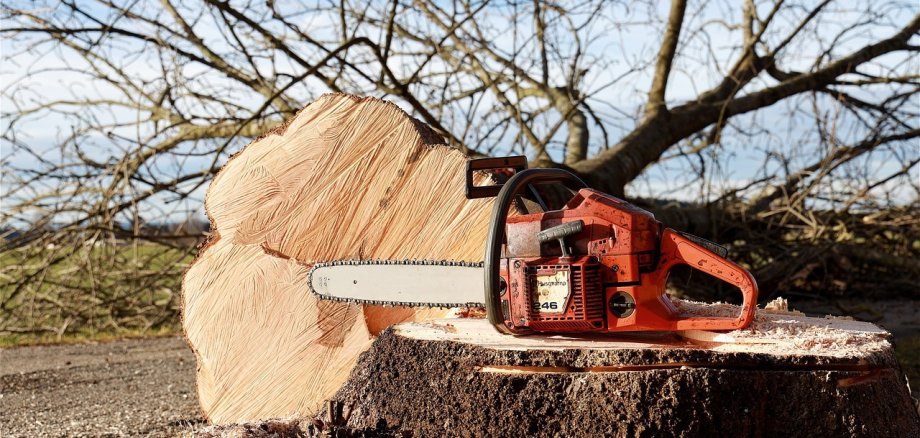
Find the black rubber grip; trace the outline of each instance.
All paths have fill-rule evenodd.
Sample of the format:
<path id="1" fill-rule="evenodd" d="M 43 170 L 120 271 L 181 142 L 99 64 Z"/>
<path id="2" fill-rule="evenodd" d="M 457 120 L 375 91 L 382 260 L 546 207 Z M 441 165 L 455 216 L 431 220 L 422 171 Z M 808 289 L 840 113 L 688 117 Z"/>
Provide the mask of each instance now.
<path id="1" fill-rule="evenodd" d="M 674 230 L 678 233 L 678 234 L 694 242 L 712 252 L 717 255 L 721 258 L 727 258 L 728 252 L 729 252 L 727 248 L 723 246 L 713 242 L 697 236 L 687 233 Z"/>
<path id="2" fill-rule="evenodd" d="M 539 241 L 543 243 L 555 241 L 568 236 L 579 233 L 584 229 L 584 222 L 580 220 L 570 222 L 564 223 L 539 232 L 537 236 Z"/>

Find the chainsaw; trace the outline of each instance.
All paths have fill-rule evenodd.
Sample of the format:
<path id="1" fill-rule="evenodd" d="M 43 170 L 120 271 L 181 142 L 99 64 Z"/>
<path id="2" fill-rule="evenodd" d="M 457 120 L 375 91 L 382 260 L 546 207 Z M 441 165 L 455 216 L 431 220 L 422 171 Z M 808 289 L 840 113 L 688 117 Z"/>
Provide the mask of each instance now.
<path id="1" fill-rule="evenodd" d="M 723 247 L 698 237 L 663 227 L 651 213 L 615 197 L 589 188 L 577 175 L 561 169 L 527 169 L 525 156 L 469 160 L 466 172 L 466 198 L 495 197 L 482 263 L 441 260 L 359 260 L 318 263 L 310 270 L 309 287 L 322 299 L 384 305 L 442 307 L 485 307 L 488 321 L 500 332 L 517 335 L 536 333 L 596 333 L 638 331 L 725 330 L 745 328 L 752 322 L 756 308 L 757 284 L 749 272 L 726 258 L 727 252 Z M 665 291 L 669 270 L 682 263 L 739 288 L 744 299 L 739 316 L 717 317 L 681 314 Z M 554 211 L 547 208 L 539 188 L 551 183 L 560 184 L 573 194 L 563 207 Z M 502 185 L 475 186 L 472 180 L 476 171 L 511 174 Z M 522 206 L 525 195 L 538 212 L 509 216 L 511 205 Z"/>

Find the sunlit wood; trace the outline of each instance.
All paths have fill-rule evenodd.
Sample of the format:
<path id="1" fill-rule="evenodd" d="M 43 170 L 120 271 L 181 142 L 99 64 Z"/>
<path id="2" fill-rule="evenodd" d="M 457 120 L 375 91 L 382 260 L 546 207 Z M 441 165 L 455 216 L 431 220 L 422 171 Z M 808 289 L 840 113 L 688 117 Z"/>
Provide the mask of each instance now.
<path id="1" fill-rule="evenodd" d="M 212 423 L 310 414 L 344 382 L 358 355 L 370 345 L 373 335 L 395 322 L 444 316 L 447 310 L 429 309 L 384 308 L 319 301 L 307 289 L 308 269 L 314 262 L 351 259 L 394 259 L 413 258 L 481 261 L 490 205 L 488 200 L 468 201 L 464 195 L 465 156 L 457 150 L 441 145 L 439 137 L 391 103 L 342 95 L 326 95 L 300 112 L 286 126 L 250 144 L 225 165 L 208 190 L 205 204 L 216 233 L 186 274 L 184 282 L 184 326 L 189 342 L 198 356 L 198 390 L 203 412 Z"/>

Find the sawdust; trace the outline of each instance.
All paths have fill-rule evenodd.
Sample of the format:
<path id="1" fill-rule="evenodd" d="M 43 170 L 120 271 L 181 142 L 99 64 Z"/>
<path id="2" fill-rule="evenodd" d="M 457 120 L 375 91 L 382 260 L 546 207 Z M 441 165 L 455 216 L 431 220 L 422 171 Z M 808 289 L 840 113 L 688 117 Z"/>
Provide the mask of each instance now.
<path id="1" fill-rule="evenodd" d="M 758 309 L 753 322 L 748 328 L 721 333 L 713 337 L 714 342 L 738 344 L 765 344 L 777 352 L 787 352 L 791 351 L 840 357 L 860 357 L 872 352 L 890 349 L 890 333 L 870 323 L 856 321 L 848 317 L 836 317 L 828 315 L 823 318 L 807 317 L 804 313 L 789 309 L 785 299 L 779 299 L 767 304 L 764 308 Z M 723 303 L 704 303 L 686 300 L 671 299 L 681 313 L 702 316 L 730 317 L 740 314 L 740 306 Z"/>
<path id="2" fill-rule="evenodd" d="M 190 438 L 332 438 L 401 438 L 409 435 L 386 429 L 385 424 L 381 427 L 349 428 L 339 425 L 324 424 L 321 420 L 304 417 L 292 417 L 290 418 L 270 419 L 251 422 L 236 423 L 219 425 L 213 425 L 183 436 Z"/>
<path id="3" fill-rule="evenodd" d="M 777 297 L 777 298 L 767 303 L 764 307 L 764 311 L 773 314 L 788 314 L 804 316 L 804 313 L 790 308 L 787 300 L 781 297 Z"/>

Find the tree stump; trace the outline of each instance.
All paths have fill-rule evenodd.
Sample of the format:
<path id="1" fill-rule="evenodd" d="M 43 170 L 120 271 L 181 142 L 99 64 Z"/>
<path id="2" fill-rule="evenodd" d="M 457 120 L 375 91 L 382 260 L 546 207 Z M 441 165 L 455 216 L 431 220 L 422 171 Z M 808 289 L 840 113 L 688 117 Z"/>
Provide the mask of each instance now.
<path id="1" fill-rule="evenodd" d="M 888 340 L 888 334 L 872 324 L 838 319 L 807 318 L 800 314 L 760 312 L 752 328 L 728 333 L 651 334 L 610 337 L 536 336 L 516 337 L 499 334 L 483 319 L 454 319 L 399 324 L 384 332 L 361 358 L 347 383 L 332 399 L 345 410 L 346 426 L 354 428 L 381 427 L 412 432 L 414 436 L 886 436 L 920 436 L 920 419 Z M 739 311 L 726 305 L 711 306 L 683 302 L 695 311 Z"/>

